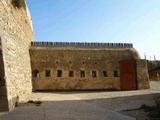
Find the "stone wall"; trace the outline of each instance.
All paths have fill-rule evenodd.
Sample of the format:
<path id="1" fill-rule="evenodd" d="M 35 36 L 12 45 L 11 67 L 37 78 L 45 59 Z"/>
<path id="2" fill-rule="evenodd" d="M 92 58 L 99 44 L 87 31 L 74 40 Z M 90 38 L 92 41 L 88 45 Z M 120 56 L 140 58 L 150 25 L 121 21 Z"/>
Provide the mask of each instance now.
<path id="1" fill-rule="evenodd" d="M 76 48 L 70 47 L 72 48 L 67 48 L 62 46 L 60 47 L 32 46 L 30 50 L 31 60 L 32 71 L 37 73 L 36 77 L 33 77 L 33 89 L 36 90 L 71 90 L 98 89 L 120 89 L 120 80 L 119 73 L 120 75 L 119 61 L 123 60 L 124 59 L 139 59 L 139 55 L 138 54 L 135 50 L 134 48 L 100 48 L 96 49 L 76 47 Z M 62 75 L 61 77 L 57 77 L 57 73 L 58 69 L 62 71 Z M 74 72 L 74 76 L 73 77 L 69 77 L 69 71 L 73 71 Z M 81 71 L 85 71 L 85 76 L 83 79 L 81 76 Z M 96 71 L 96 77 L 92 77 L 92 71 Z M 50 71 L 50 74 L 47 78 L 46 74 L 46 71 Z M 103 73 L 104 71 L 108 72 L 106 78 Z"/>
<path id="2" fill-rule="evenodd" d="M 14 107 L 16 102 L 26 102 L 31 94 L 32 90 L 31 79 L 31 67 L 30 62 L 29 49 L 31 41 L 33 41 L 33 32 L 32 28 L 31 21 L 29 14 L 27 11 L 27 6 L 20 8 L 15 7 L 11 4 L 11 0 L 0 0 L 0 26 L 1 34 L 2 52 L 3 56 L 2 56 L 4 64 L 4 76 L 6 84 L 7 92 L 7 97 L 9 110 L 10 110 Z"/>
<path id="3" fill-rule="evenodd" d="M 160 81 L 160 68 L 155 68 L 157 69 L 150 70 L 149 73 L 149 77 L 150 81 Z"/>
<path id="4" fill-rule="evenodd" d="M 153 70 L 159 68 L 160 68 L 160 61 L 156 60 L 152 61 L 147 60 L 148 71 Z"/>
<path id="5" fill-rule="evenodd" d="M 148 69 L 149 75 L 149 79 L 152 80 L 158 80 L 159 82 L 160 78 L 160 61 L 156 60 L 152 61 L 147 61 Z"/>
<path id="6" fill-rule="evenodd" d="M 150 88 L 149 81 L 148 69 L 147 65 L 147 61 L 146 60 L 142 60 L 138 59 L 140 60 L 136 60 L 136 66 L 137 70 L 136 68 L 137 74 L 137 83 L 138 89 L 146 89 Z"/>
<path id="7" fill-rule="evenodd" d="M 119 65 L 119 61 L 126 59 L 132 59 L 134 60 L 139 59 L 139 55 L 134 49 L 132 44 L 103 44 L 99 43 L 97 44 L 93 43 L 89 44 L 80 43 L 70 44 L 67 43 L 63 44 L 54 44 L 50 43 L 40 44 L 33 44 L 33 33 L 31 17 L 30 17 L 27 6 L 21 7 L 20 8 L 16 7 L 11 4 L 11 0 L 0 0 L 0 35 L 1 41 L 0 60 L 0 101 L 0 111 L 5 110 L 10 110 L 14 108 L 16 103 L 18 102 L 22 103 L 28 101 L 29 98 L 32 92 L 32 82 L 34 90 L 55 90 L 88 89 L 120 89 Z M 137 73 L 138 88 L 140 89 L 149 88 L 148 80 L 148 76 L 146 62 L 142 60 L 137 60 Z M 57 70 L 62 70 L 62 77 L 57 77 Z M 31 75 L 34 71 L 38 71 L 38 73 L 32 80 Z M 74 71 L 74 77 L 69 77 L 69 71 Z M 81 70 L 85 72 L 85 77 L 82 78 L 80 74 Z M 93 72 L 96 72 L 96 77 L 93 77 Z M 106 72 L 106 76 L 104 76 L 104 71 Z M 31 41 L 33 45 L 31 48 Z M 28 53 L 30 48 L 30 54 Z"/>

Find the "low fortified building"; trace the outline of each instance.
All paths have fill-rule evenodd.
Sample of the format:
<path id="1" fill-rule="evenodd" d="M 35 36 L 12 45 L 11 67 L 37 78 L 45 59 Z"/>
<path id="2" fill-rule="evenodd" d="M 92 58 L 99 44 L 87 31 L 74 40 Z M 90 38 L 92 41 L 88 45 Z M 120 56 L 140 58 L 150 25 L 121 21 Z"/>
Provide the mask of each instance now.
<path id="1" fill-rule="evenodd" d="M 25 0 L 0 0 L 0 68 L 0 111 L 7 111 L 11 110 L 19 103 L 24 103 L 28 101 L 33 91 L 58 90 L 117 90 L 132 90 L 145 89 L 149 88 L 149 81 L 147 65 L 146 60 L 141 60 L 136 50 L 134 49 L 132 44 L 122 43 L 70 43 L 48 42 L 34 42 L 34 37 L 31 18 L 26 4 Z"/>
<path id="2" fill-rule="evenodd" d="M 143 89 L 148 88 L 148 75 L 146 61 L 140 59 L 139 55 L 135 49 L 134 49 L 132 44 L 114 43 L 63 43 L 41 42 L 32 42 L 30 50 L 31 63 L 32 73 L 32 78 L 33 90 L 82 90 L 99 89 L 132 90 Z"/>

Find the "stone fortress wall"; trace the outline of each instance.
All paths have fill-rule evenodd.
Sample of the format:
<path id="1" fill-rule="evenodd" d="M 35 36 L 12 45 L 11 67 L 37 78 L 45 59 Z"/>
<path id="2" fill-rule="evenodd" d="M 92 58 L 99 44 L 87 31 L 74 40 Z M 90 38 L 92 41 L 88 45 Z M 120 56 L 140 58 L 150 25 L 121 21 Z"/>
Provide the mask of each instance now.
<path id="1" fill-rule="evenodd" d="M 137 83 L 138 89 L 142 89 L 149 88 L 148 76 L 146 64 L 145 60 L 141 60 L 138 54 L 131 44 L 123 43 L 125 44 L 119 43 L 114 44 L 112 43 L 63 43 L 55 42 L 57 43 L 47 42 L 33 42 L 34 37 L 31 18 L 29 14 L 28 9 L 26 5 L 25 0 L 20 0 L 20 2 L 24 3 L 23 6 L 17 6 L 17 1 L 13 6 L 13 2 L 18 0 L 0 0 L 0 56 L 0 111 L 6 111 L 11 110 L 15 107 L 16 103 L 20 103 L 27 102 L 32 92 L 32 85 L 34 90 L 57 90 L 61 89 L 65 90 L 78 89 L 120 89 L 120 74 L 119 61 L 129 59 L 136 61 L 136 71 Z"/>
<path id="2" fill-rule="evenodd" d="M 47 42 L 33 42 L 30 51 L 31 59 L 31 63 L 33 78 L 33 89 L 36 90 L 74 90 L 97 89 L 115 89 L 120 90 L 120 70 L 119 61 L 124 60 L 136 60 L 140 59 L 140 58 L 136 50 L 134 49 L 132 44 L 122 43 L 73 43 Z M 139 86 L 139 84 L 143 83 L 142 78 L 138 77 L 138 83 L 137 87 L 140 89 L 149 88 L 143 85 Z M 146 70 L 145 66 L 141 66 L 137 65 L 137 70 L 139 70 L 138 75 L 142 67 Z M 144 75 L 147 78 L 147 73 L 144 73 Z M 147 84 L 148 79 L 145 79 Z"/>
<path id="3" fill-rule="evenodd" d="M 0 31 L 1 45 L 2 49 L 1 51 L 2 63 L 4 63 L 0 65 L 4 66 L 0 69 L 4 68 L 4 73 L 1 74 L 1 81 L 5 81 L 5 84 L 0 85 L 0 90 L 3 91 L 0 95 L 0 111 L 5 110 L 10 110 L 15 107 L 16 102 L 26 102 L 31 94 L 32 90 L 31 79 L 31 67 L 30 62 L 29 49 L 31 41 L 33 41 L 33 33 L 30 16 L 27 10 L 27 7 L 24 0 L 24 5 L 20 7 L 17 7 L 12 4 L 12 0 L 0 0 Z M 4 105 L 3 101 L 7 102 Z"/>

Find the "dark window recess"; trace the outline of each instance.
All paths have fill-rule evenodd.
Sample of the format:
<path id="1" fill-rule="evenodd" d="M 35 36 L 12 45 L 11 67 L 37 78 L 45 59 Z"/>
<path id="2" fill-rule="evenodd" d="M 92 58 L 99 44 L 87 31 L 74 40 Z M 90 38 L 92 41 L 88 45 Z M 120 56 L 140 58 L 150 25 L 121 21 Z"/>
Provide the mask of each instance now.
<path id="1" fill-rule="evenodd" d="M 46 70 L 45 75 L 47 76 L 45 77 L 50 77 L 51 75 L 51 71 L 50 70 Z"/>
<path id="2" fill-rule="evenodd" d="M 108 71 L 103 71 L 103 75 L 104 77 L 108 77 L 107 72 Z"/>
<path id="3" fill-rule="evenodd" d="M 114 77 L 120 77 L 118 75 L 118 71 L 115 70 L 114 73 Z"/>
<path id="4" fill-rule="evenodd" d="M 1 87 L 3 83 L 1 77 L 0 78 L 0 85 Z"/>
<path id="5" fill-rule="evenodd" d="M 38 70 L 34 70 L 32 73 L 33 78 L 38 78 L 39 76 L 39 71 Z"/>
<path id="6" fill-rule="evenodd" d="M 81 71 L 80 74 L 81 78 L 84 78 L 85 76 L 85 71 Z"/>
<path id="7" fill-rule="evenodd" d="M 92 77 L 95 78 L 97 77 L 97 72 L 96 71 L 92 71 Z"/>
<path id="8" fill-rule="evenodd" d="M 62 71 L 61 70 L 57 70 L 57 77 L 62 77 Z"/>
<path id="9" fill-rule="evenodd" d="M 74 77 L 74 71 L 69 71 L 69 77 Z"/>

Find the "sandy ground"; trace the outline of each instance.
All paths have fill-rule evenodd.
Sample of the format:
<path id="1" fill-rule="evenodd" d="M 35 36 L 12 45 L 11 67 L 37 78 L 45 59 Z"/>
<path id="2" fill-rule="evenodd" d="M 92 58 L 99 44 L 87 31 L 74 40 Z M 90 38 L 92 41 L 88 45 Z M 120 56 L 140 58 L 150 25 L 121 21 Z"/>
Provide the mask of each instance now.
<path id="1" fill-rule="evenodd" d="M 112 92 L 105 91 L 81 92 L 63 92 L 41 93 L 33 93 L 31 100 L 36 101 L 42 101 L 42 103 L 39 107 L 34 104 L 27 104 L 21 105 L 11 112 L 4 115 L 1 115 L 0 120 L 34 120 L 98 120 L 133 120 L 145 120 L 147 119 L 146 114 L 143 110 L 132 110 L 138 108 L 142 105 L 144 104 L 149 105 L 151 106 L 155 104 L 154 102 L 157 97 L 160 97 L 160 82 L 151 82 L 151 89 L 147 90 L 134 91 Z"/>

